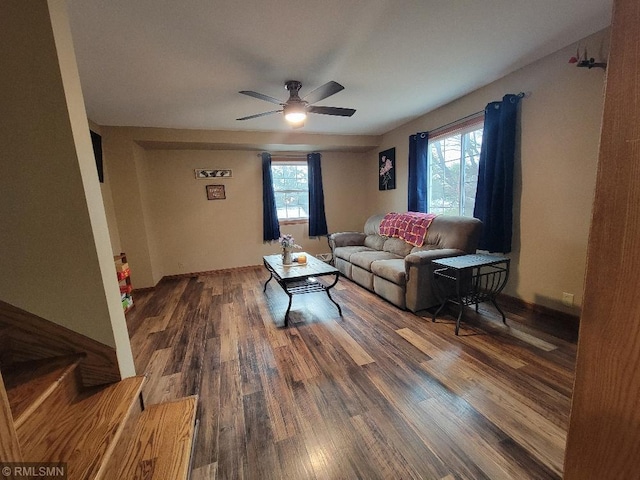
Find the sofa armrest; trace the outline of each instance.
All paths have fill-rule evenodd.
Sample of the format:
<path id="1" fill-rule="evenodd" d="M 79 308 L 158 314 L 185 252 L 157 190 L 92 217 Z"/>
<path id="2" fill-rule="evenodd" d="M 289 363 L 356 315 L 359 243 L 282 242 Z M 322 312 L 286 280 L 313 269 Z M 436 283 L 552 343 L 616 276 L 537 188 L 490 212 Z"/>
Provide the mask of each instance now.
<path id="1" fill-rule="evenodd" d="M 405 257 L 405 262 L 407 269 L 411 266 L 429 265 L 432 260 L 462 255 L 466 254 L 463 250 L 455 249 L 433 249 L 435 250 L 430 250 L 415 252 L 410 254 Z"/>
<path id="2" fill-rule="evenodd" d="M 406 292 L 406 305 L 409 310 L 414 312 L 435 306 L 442 302 L 433 287 L 433 272 L 434 266 L 431 261 L 438 259 L 463 255 L 467 252 L 459 249 L 435 249 L 433 250 L 418 251 L 410 254 L 405 257 L 405 269 L 407 277 Z"/>
<path id="3" fill-rule="evenodd" d="M 332 252 L 336 247 L 353 246 L 357 246 L 364 245 L 364 241 L 366 237 L 365 233 L 355 232 L 337 232 L 329 235 L 329 242 Z"/>

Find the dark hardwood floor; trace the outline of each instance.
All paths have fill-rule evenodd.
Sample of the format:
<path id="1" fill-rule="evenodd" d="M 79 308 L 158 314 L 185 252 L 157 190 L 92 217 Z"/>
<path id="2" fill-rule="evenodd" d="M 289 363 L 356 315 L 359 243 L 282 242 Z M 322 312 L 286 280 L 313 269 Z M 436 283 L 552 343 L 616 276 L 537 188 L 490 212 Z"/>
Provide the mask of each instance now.
<path id="1" fill-rule="evenodd" d="M 454 319 L 448 312 L 434 324 L 426 311 L 423 317 L 400 310 L 342 277 L 331 293 L 343 309 L 343 319 L 323 292 L 294 297 L 289 329 L 282 328 L 288 297 L 274 281 L 262 293 L 267 271 L 258 267 L 188 278 L 165 279 L 153 290 L 135 294 L 136 305 L 127 318 L 137 370 L 149 377 L 143 391 L 147 405 L 194 394 L 199 394 L 199 425 L 193 459 L 193 479 L 358 479 L 561 479 L 576 350 L 576 344 L 534 329 L 530 312 L 507 311 L 508 327 L 491 308 L 468 309 L 458 337 L 454 336 Z"/>

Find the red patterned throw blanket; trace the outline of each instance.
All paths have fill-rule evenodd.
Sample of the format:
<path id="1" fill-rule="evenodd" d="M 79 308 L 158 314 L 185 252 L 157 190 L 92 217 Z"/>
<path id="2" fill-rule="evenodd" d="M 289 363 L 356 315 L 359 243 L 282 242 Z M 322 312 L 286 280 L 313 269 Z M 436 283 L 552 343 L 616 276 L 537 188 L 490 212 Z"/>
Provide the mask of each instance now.
<path id="1" fill-rule="evenodd" d="M 380 234 L 384 236 L 400 238 L 410 244 L 419 247 L 423 245 L 429 225 L 436 216 L 436 214 L 412 212 L 405 213 L 387 213 L 380 224 Z"/>

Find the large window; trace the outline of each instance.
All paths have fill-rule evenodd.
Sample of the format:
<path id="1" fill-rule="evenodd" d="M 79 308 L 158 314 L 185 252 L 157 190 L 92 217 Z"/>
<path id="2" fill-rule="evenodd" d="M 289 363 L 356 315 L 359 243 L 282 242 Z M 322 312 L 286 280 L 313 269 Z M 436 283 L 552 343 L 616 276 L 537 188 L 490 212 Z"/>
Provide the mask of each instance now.
<path id="1" fill-rule="evenodd" d="M 478 174 L 478 167 L 483 134 L 483 119 L 482 117 L 429 139 L 428 156 L 428 212 L 438 214 L 473 216 Z"/>
<path id="2" fill-rule="evenodd" d="M 281 221 L 294 220 L 307 220 L 309 215 L 308 167 L 306 162 L 302 161 L 290 161 L 272 160 L 272 173 L 274 192 L 278 219 Z"/>

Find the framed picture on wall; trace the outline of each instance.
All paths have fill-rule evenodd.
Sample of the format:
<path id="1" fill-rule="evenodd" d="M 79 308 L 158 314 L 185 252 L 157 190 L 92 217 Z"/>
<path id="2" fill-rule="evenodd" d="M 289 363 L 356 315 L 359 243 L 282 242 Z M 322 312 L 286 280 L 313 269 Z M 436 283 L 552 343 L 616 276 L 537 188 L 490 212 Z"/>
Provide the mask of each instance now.
<path id="1" fill-rule="evenodd" d="M 207 195 L 207 199 L 209 200 L 226 199 L 225 190 L 225 185 L 207 185 L 206 188 Z"/>
<path id="2" fill-rule="evenodd" d="M 225 178 L 232 178 L 232 170 L 228 169 L 195 169 L 195 178 L 197 179 L 218 178 L 216 177 Z"/>
<path id="3" fill-rule="evenodd" d="M 391 190 L 396 188 L 395 156 L 395 147 L 379 153 L 379 190 Z"/>

